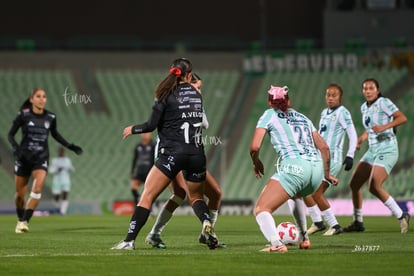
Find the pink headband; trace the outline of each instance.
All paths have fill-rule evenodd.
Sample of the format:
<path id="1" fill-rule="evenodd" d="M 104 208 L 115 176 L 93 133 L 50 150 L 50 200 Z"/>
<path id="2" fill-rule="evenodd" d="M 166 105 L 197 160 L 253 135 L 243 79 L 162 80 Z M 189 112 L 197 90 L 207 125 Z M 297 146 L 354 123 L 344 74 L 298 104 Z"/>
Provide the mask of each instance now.
<path id="1" fill-rule="evenodd" d="M 287 86 L 281 87 L 273 86 L 271 85 L 270 89 L 268 91 L 269 95 L 271 95 L 273 96 L 273 100 L 284 99 L 288 92 L 288 88 Z"/>

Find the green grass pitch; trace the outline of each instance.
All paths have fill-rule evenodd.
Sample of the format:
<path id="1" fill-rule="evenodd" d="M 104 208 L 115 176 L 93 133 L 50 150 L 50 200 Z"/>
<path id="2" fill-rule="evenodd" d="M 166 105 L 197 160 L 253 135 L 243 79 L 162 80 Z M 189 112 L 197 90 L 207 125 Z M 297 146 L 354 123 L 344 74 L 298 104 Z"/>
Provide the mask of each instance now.
<path id="1" fill-rule="evenodd" d="M 177 216 L 172 219 L 162 235 L 168 249 L 157 249 L 145 244 L 144 239 L 156 219 L 151 217 L 138 236 L 135 251 L 110 250 L 110 247 L 125 237 L 130 216 L 99 215 L 92 216 L 86 215 L 52 216 L 33 217 L 30 224 L 30 233 L 15 234 L 16 215 L 0 215 L 0 275 L 6 275 L 410 275 L 414 268 L 414 229 L 404 235 L 400 233 L 398 221 L 393 217 L 365 217 L 366 232 L 362 233 L 346 233 L 326 238 L 319 232 L 311 236 L 312 247 L 308 250 L 300 250 L 295 246 L 289 246 L 289 252 L 285 254 L 258 252 L 267 245 L 253 216 L 220 216 L 216 226 L 216 232 L 221 241 L 227 243 L 227 248 L 223 249 L 209 250 L 206 245 L 198 244 L 198 237 L 201 225 L 195 216 Z M 345 226 L 351 221 L 351 217 L 338 217 L 340 224 Z M 275 216 L 277 222 L 294 220 L 290 216 Z"/>

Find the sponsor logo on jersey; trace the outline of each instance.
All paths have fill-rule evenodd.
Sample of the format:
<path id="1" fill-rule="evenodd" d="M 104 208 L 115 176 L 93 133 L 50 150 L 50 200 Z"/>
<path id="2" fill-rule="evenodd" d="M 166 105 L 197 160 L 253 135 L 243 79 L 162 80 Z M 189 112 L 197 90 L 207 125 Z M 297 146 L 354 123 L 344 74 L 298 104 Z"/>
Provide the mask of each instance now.
<path id="1" fill-rule="evenodd" d="M 187 97 L 178 97 L 177 100 L 180 104 L 182 104 L 186 102 L 189 102 L 189 99 L 191 98 Z"/>
<path id="2" fill-rule="evenodd" d="M 180 105 L 179 104 L 178 109 L 186 109 L 190 108 L 190 105 Z"/>

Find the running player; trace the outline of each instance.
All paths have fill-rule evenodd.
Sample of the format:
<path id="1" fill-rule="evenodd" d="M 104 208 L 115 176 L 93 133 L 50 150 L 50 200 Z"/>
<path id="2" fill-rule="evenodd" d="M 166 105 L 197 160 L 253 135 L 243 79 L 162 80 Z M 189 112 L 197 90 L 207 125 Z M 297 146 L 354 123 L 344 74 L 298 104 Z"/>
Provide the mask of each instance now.
<path id="1" fill-rule="evenodd" d="M 202 229 L 210 249 L 215 249 L 218 242 L 212 226 L 208 207 L 204 199 L 204 184 L 206 173 L 206 162 L 203 143 L 201 138 L 203 110 L 201 94 L 191 85 L 192 71 L 192 63 L 187 59 L 181 58 L 174 61 L 167 76 L 158 85 L 156 91 L 156 98 L 150 119 L 143 124 L 126 127 L 123 132 L 124 139 L 133 134 L 151 132 L 157 128 L 159 139 L 158 157 L 147 178 L 141 198 L 131 218 L 128 232 L 125 238 L 111 249 L 131 250 L 135 248 L 134 242 L 139 232 L 148 219 L 152 204 L 161 192 L 166 188 L 179 172 L 183 171 L 188 191 L 189 202 L 202 224 Z"/>
<path id="2" fill-rule="evenodd" d="M 185 180 L 181 172 L 180 172 L 169 187 L 172 192 L 172 195 L 163 206 L 157 217 L 156 221 L 146 238 L 146 242 L 152 245 L 153 247 L 165 249 L 167 247 L 161 238 L 161 233 L 171 218 L 174 212 L 183 202 L 186 196 Z M 206 171 L 205 190 L 205 194 L 209 200 L 208 203 L 212 225 L 214 227 L 217 220 L 219 207 L 220 207 L 222 192 L 218 183 L 208 170 Z M 201 94 L 202 81 L 201 77 L 193 72 L 191 83 Z M 203 128 L 207 129 L 209 125 L 207 117 L 204 111 L 203 116 Z M 204 233 L 200 233 L 199 238 L 199 243 L 207 243 Z M 218 247 L 226 247 L 225 243 L 219 242 Z"/>
<path id="3" fill-rule="evenodd" d="M 31 92 L 29 97 L 23 104 L 8 133 L 8 139 L 12 146 L 15 159 L 15 183 L 16 189 L 15 198 L 15 202 L 18 220 L 15 230 L 16 233 L 23 233 L 29 231 L 29 222 L 40 201 L 44 184 L 48 169 L 49 154 L 48 143 L 49 132 L 52 137 L 61 144 L 78 154 L 82 154 L 82 149 L 78 146 L 71 144 L 64 139 L 57 130 L 57 122 L 55 114 L 45 109 L 47 99 L 45 90 L 41 88 L 36 88 Z M 25 203 L 25 196 L 27 189 L 30 176 L 34 179 L 29 199 Z M 17 143 L 14 136 L 21 127 L 22 135 L 21 143 Z"/>
<path id="4" fill-rule="evenodd" d="M 331 163 L 330 174 L 337 177 L 343 165 L 345 165 L 345 171 L 350 171 L 353 165 L 353 160 L 356 148 L 357 136 L 351 115 L 348 109 L 341 104 L 343 93 L 341 86 L 337 84 L 330 84 L 327 88 L 325 96 L 327 107 L 321 113 L 319 125 L 319 133 L 327 143 L 330 149 Z M 343 231 L 330 207 L 330 205 L 324 194 L 329 187 L 329 183 L 323 181 L 318 189 L 311 196 L 303 198 L 308 208 L 309 214 L 313 222 L 311 226 L 307 231 L 309 235 L 318 231 L 327 229 L 322 220 L 322 215 L 330 227 L 324 234 L 324 236 L 330 236 L 342 233 Z M 349 141 L 347 154 L 343 161 L 343 152 L 344 136 L 346 132 Z"/>
<path id="5" fill-rule="evenodd" d="M 410 217 L 408 213 L 402 211 L 394 199 L 382 186 L 398 159 L 399 154 L 397 138 L 394 132 L 394 128 L 406 122 L 407 118 L 390 99 L 386 98 L 381 95 L 378 81 L 372 78 L 363 81 L 362 86 L 362 92 L 366 100 L 361 106 L 362 120 L 365 131 L 358 139 L 357 146 L 358 150 L 362 142 L 368 139 L 368 149 L 361 159 L 356 168 L 350 182 L 354 212 L 353 216 L 354 220 L 348 227 L 344 228 L 344 232 L 361 232 L 365 230 L 363 223 L 362 206 L 362 185 L 368 181 L 369 192 L 380 199 L 383 203 L 399 221 L 401 233 L 406 233 L 408 230 Z"/>
<path id="6" fill-rule="evenodd" d="M 271 86 L 268 92 L 268 103 L 271 108 L 266 110 L 258 121 L 250 147 L 250 155 L 253 162 L 254 174 L 258 179 L 264 175 L 264 166 L 258 157 L 264 136 L 268 133 L 272 144 L 279 157 L 276 173 L 272 176 L 263 189 L 254 209 L 256 220 L 266 240 L 270 242 L 270 246 L 260 251 L 267 252 L 279 252 L 283 253 L 288 251 L 287 247 L 281 242 L 272 213 L 288 200 L 292 198 L 307 196 L 313 193 L 325 177 L 326 181 L 337 184 L 337 179 L 329 174 L 330 158 L 329 147 L 319 134 L 311 121 L 304 115 L 294 110 L 291 106 L 287 87 L 281 87 Z M 310 241 L 306 231 L 306 216 L 304 208 L 295 210 L 293 214 L 301 232 L 299 248 L 304 249 L 310 248 Z"/>
<path id="7" fill-rule="evenodd" d="M 134 204 L 137 205 L 140 197 L 139 191 L 140 187 L 145 181 L 148 174 L 154 163 L 154 158 L 156 142 L 152 140 L 152 133 L 141 133 L 141 140 L 134 148 L 134 153 L 132 162 L 131 175 L 131 191 L 134 200 Z"/>

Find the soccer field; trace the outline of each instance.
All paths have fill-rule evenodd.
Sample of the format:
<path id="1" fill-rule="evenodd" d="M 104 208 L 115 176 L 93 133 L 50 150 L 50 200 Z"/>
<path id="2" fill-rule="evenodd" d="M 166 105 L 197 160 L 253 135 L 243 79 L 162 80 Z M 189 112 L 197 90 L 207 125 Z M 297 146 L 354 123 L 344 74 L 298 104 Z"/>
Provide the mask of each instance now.
<path id="1" fill-rule="evenodd" d="M 15 215 L 0 215 L 0 275 L 7 275 L 335 275 L 409 275 L 414 267 L 414 238 L 413 229 L 404 235 L 400 234 L 398 221 L 392 217 L 366 217 L 364 221 L 366 228 L 365 233 L 344 233 L 337 236 L 325 237 L 319 232 L 311 236 L 312 247 L 308 250 L 300 250 L 295 246 L 289 246 L 289 252 L 285 254 L 259 252 L 266 244 L 253 216 L 220 216 L 216 226 L 216 232 L 220 240 L 227 244 L 227 248 L 223 249 L 210 250 L 204 245 L 198 243 L 198 237 L 201 225 L 195 216 L 175 216 L 165 230 L 163 237 L 168 249 L 157 249 L 145 244 L 144 239 L 156 219 L 150 218 L 137 239 L 135 251 L 114 251 L 109 248 L 125 237 L 129 222 L 129 216 L 100 215 L 92 216 L 48 216 L 34 217 L 30 224 L 30 233 L 14 234 L 16 219 Z M 339 221 L 344 227 L 351 221 L 351 217 L 338 217 Z M 276 222 L 293 220 L 288 216 L 276 216 Z"/>

